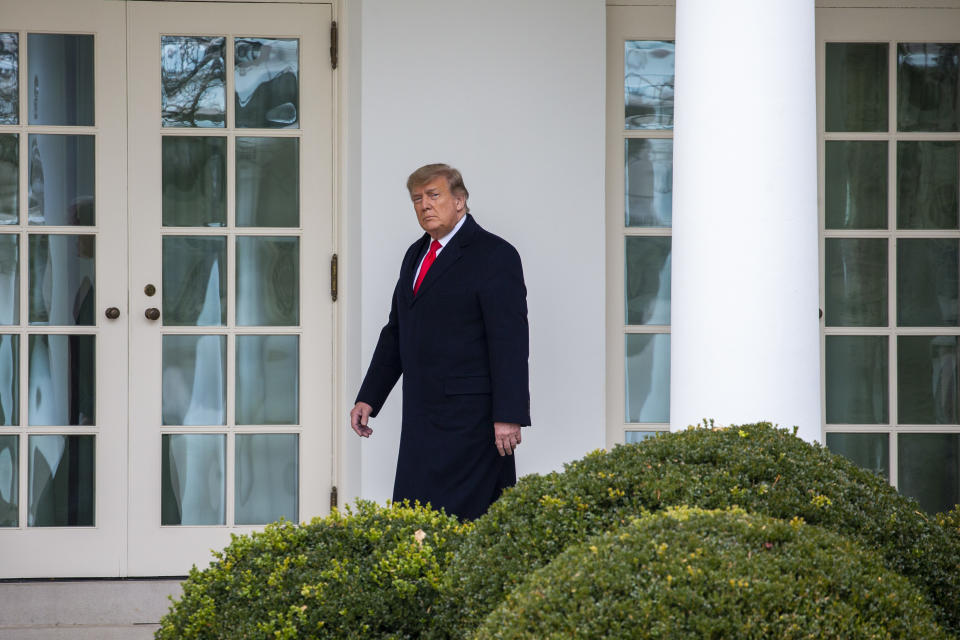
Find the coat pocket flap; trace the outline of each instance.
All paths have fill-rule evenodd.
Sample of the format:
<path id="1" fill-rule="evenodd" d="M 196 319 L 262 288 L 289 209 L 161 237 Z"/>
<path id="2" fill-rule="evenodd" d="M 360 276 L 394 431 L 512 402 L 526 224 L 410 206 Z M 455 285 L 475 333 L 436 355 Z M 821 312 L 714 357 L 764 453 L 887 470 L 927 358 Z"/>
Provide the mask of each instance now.
<path id="1" fill-rule="evenodd" d="M 488 376 L 465 376 L 463 377 L 453 377 L 445 379 L 444 384 L 444 391 L 447 395 L 470 394 L 487 394 L 491 392 L 491 384 Z"/>

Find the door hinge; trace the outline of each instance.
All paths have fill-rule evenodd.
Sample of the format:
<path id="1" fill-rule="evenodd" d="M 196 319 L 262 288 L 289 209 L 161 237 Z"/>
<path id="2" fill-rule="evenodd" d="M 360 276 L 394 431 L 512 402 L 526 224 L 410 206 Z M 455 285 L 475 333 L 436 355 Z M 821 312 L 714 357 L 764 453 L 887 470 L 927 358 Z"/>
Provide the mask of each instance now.
<path id="1" fill-rule="evenodd" d="M 331 487 L 330 500 L 330 506 L 331 510 L 338 507 L 338 491 L 336 486 Z"/>
<path id="2" fill-rule="evenodd" d="M 330 52 L 332 69 L 337 69 L 338 63 L 338 26 L 336 21 L 331 22 L 330 35 Z"/>
<path id="3" fill-rule="evenodd" d="M 331 281 L 331 296 L 333 301 L 337 301 L 338 295 L 338 258 L 337 254 L 333 254 L 331 261 L 330 271 Z"/>

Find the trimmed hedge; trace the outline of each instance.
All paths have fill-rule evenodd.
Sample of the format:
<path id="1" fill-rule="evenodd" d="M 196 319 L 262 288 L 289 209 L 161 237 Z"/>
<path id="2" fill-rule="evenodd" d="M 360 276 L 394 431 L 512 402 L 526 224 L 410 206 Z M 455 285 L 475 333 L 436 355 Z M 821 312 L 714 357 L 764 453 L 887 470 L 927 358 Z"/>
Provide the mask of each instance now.
<path id="1" fill-rule="evenodd" d="M 612 452 L 597 451 L 567 466 L 563 473 L 525 477 L 494 504 L 487 514 L 477 520 L 444 574 L 432 638 L 465 638 L 527 575 L 549 563 L 568 546 L 626 523 L 631 517 L 672 506 L 687 505 L 711 510 L 739 506 L 747 511 L 787 520 L 797 518 L 849 537 L 865 548 L 878 550 L 887 568 L 908 578 L 924 592 L 943 627 L 960 637 L 960 547 L 947 528 L 922 512 L 914 501 L 903 497 L 878 476 L 770 424 L 762 423 L 722 429 L 698 428 L 650 439 L 640 444 L 616 447 Z"/>
<path id="2" fill-rule="evenodd" d="M 456 518 L 421 506 L 393 505 L 386 508 L 358 500 L 356 506 L 301 526 L 283 522 L 267 526 L 265 532 L 233 537 L 231 544 L 203 571 L 193 568 L 183 587 L 183 595 L 162 620 L 157 639 L 271 638 L 419 638 L 429 621 L 427 613 L 436 596 L 442 572 L 451 559 L 458 540 L 471 525 L 458 523 Z"/>
<path id="3" fill-rule="evenodd" d="M 845 640 L 895 638 L 935 640 L 946 637 L 921 593 L 906 579 L 884 568 L 877 554 L 863 551 L 844 537 L 796 520 L 792 523 L 742 512 L 675 508 L 639 518 L 624 527 L 570 547 L 548 565 L 535 572 L 487 617 L 474 640 L 539 640 L 545 638 L 583 639 L 738 638 L 746 640 L 815 638 Z"/>

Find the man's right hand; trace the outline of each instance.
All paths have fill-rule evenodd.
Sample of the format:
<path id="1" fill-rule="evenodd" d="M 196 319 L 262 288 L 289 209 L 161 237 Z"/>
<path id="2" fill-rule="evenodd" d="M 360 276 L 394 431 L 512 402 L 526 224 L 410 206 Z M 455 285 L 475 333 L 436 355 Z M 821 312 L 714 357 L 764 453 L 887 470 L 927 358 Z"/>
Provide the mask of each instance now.
<path id="1" fill-rule="evenodd" d="M 372 412 L 372 406 L 364 402 L 357 402 L 355 406 L 350 412 L 351 424 L 352 429 L 361 437 L 369 437 L 374 432 L 368 425 L 369 416 Z"/>

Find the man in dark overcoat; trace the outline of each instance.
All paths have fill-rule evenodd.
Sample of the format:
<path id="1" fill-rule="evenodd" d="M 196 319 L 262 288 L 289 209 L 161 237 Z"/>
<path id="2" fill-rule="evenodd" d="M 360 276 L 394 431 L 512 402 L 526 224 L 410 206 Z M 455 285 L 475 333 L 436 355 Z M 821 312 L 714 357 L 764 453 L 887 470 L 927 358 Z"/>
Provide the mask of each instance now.
<path id="1" fill-rule="evenodd" d="M 459 171 L 443 163 L 418 168 L 408 179 L 407 188 L 424 235 L 410 246 L 403 258 L 387 324 L 383 329 L 351 414 L 351 427 L 362 438 L 373 434 L 367 419 L 376 416 L 398 379 L 403 376 L 402 429 L 393 500 L 419 500 L 468 520 L 482 515 L 503 490 L 517 482 L 513 453 L 521 441 L 521 427 L 530 424 L 528 377 L 528 329 L 526 295 L 520 256 L 511 244 L 480 227 L 468 211 L 468 194 Z"/>

